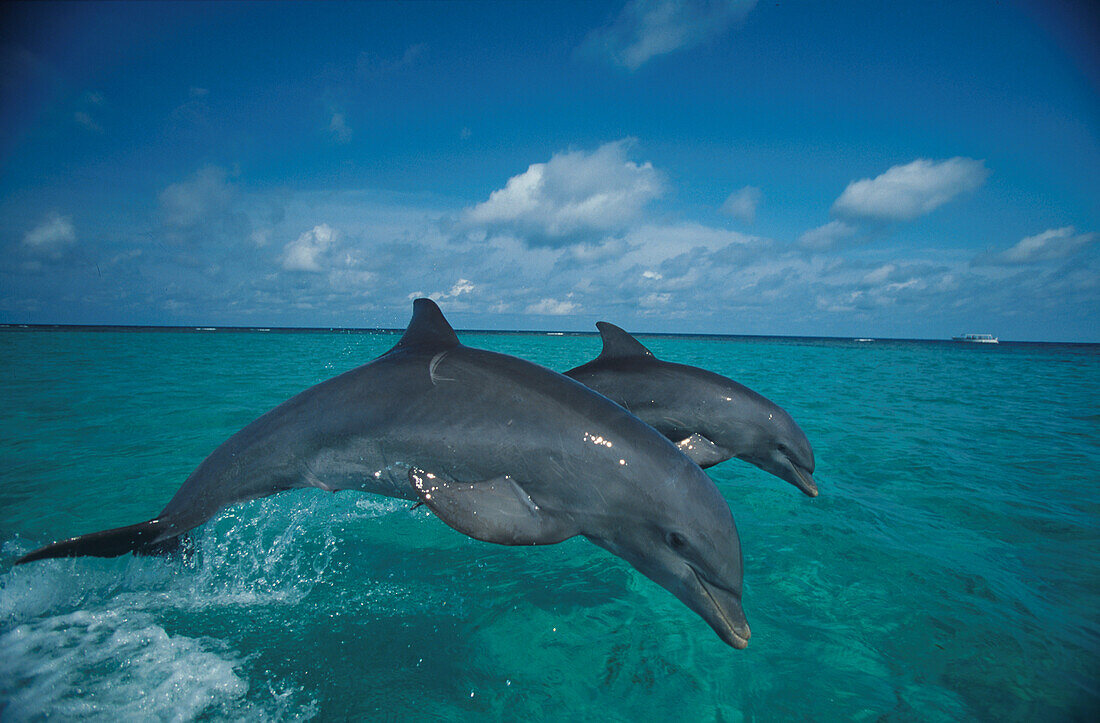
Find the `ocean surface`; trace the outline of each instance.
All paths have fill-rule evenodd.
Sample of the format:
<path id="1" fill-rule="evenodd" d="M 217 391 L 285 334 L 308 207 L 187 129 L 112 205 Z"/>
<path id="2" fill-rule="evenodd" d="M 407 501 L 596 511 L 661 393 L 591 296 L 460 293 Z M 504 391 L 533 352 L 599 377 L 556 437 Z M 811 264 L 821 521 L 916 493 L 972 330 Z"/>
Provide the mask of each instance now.
<path id="1" fill-rule="evenodd" d="M 300 390 L 376 357 L 398 340 L 395 333 L 216 333 L 8 330 L 0 333 L 3 412 L 0 416 L 0 719 L 221 720 L 359 719 L 680 721 L 805 720 L 1093 720 L 1100 709 L 1100 346 L 766 338 L 640 337 L 660 357 L 724 373 L 778 402 L 801 424 L 815 448 L 820 496 L 815 499 L 737 459 L 707 470 L 734 511 L 745 555 L 745 610 L 754 634 L 747 650 L 727 648 L 698 616 L 624 562 L 580 538 L 544 548 L 509 548 L 470 540 L 407 502 L 353 493 L 291 492 L 229 508 L 196 532 L 192 557 L 50 560 L 13 568 L 16 557 L 55 539 L 146 520 L 159 511 L 194 467 L 226 437 Z M 465 344 L 521 356 L 560 371 L 591 359 L 601 348 L 596 335 L 459 333 Z"/>

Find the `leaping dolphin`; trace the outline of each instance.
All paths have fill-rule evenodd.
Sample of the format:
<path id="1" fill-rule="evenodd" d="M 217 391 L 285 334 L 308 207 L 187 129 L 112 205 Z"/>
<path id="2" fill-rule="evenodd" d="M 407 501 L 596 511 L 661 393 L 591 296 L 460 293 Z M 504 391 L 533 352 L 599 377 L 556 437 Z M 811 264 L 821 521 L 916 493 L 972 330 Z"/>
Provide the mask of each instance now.
<path id="1" fill-rule="evenodd" d="M 744 460 L 792 484 L 811 497 L 819 494 L 813 476 L 815 465 L 812 447 L 803 432 L 786 411 L 761 395 L 726 377 L 692 366 L 662 361 L 630 334 L 612 323 L 597 322 L 604 347 L 597 359 L 563 373 L 618 403 L 658 430 L 704 469 L 734 457 Z"/>
<path id="2" fill-rule="evenodd" d="M 739 538 L 730 509 L 710 478 L 658 432 L 603 396 L 555 372 L 511 356 L 463 346 L 434 302 L 417 298 L 411 324 L 394 348 L 374 361 L 312 387 L 265 414 L 225 441 L 190 475 L 161 513 L 149 521 L 54 543 L 22 557 L 18 563 L 54 557 L 90 555 L 109 557 L 150 548 L 196 527 L 229 505 L 291 489 L 357 490 L 422 501 L 449 526 L 479 540 L 508 545 L 554 544 L 579 534 L 620 557 L 682 600 L 733 647 L 744 648 L 751 634 L 742 610 L 742 559 Z"/>

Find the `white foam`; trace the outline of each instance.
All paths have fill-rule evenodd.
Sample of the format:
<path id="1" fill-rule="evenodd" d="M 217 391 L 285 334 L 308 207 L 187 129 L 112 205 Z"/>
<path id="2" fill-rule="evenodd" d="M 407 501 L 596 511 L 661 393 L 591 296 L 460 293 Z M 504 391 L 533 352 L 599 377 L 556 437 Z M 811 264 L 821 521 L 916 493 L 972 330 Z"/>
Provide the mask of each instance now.
<path id="1" fill-rule="evenodd" d="M 188 720 L 198 717 L 263 719 L 309 718 L 318 708 L 307 693 L 283 681 L 250 675 L 254 693 L 249 695 L 248 659 L 225 640 L 173 634 L 170 621 L 203 610 L 299 605 L 330 572 L 337 542 L 331 531 L 334 522 L 376 518 L 408 510 L 404 500 L 319 494 L 269 498 L 230 509 L 195 532 L 193 555 L 182 560 L 134 556 L 46 560 L 0 572 L 0 693 L 4 721 L 43 717 Z M 354 590 L 359 610 L 381 611 L 404 610 L 419 597 L 395 582 L 378 580 Z M 18 539 L 5 542 L 3 556 L 23 554 L 37 545 Z"/>
<path id="2" fill-rule="evenodd" d="M 348 513 L 348 519 L 372 519 L 407 510 L 412 503 L 408 501 L 375 495 L 370 495 L 357 498 L 354 507 L 362 514 Z"/>
<path id="3" fill-rule="evenodd" d="M 200 531 L 195 537 L 195 552 L 188 561 L 129 556 L 109 560 L 85 559 L 46 560 L 0 573 L 0 695 L 4 721 L 46 717 L 188 720 L 201 716 L 287 719 L 312 716 L 316 707 L 307 696 L 277 680 L 258 683 L 267 689 L 260 708 L 245 698 L 249 688 L 242 658 L 223 641 L 169 634 L 161 624 L 162 614 L 207 608 L 298 604 L 324 577 L 335 543 L 312 518 L 329 512 L 318 508 L 326 498 L 320 495 L 296 505 L 263 501 L 240 511 L 240 520 L 231 511 L 211 523 L 218 529 Z M 4 554 L 22 554 L 33 546 L 21 540 L 8 540 Z"/>
<path id="4" fill-rule="evenodd" d="M 215 642 L 169 635 L 149 615 L 106 611 L 80 611 L 22 624 L 0 636 L 0 689 L 7 700 L 4 717 L 16 720 L 49 715 L 65 718 L 104 718 L 188 720 L 216 707 L 230 706 L 244 697 L 248 685 L 235 671 L 240 661 L 224 651 L 214 651 Z"/>
<path id="5" fill-rule="evenodd" d="M 5 701 L 3 720 L 19 721 L 46 717 L 89 720 L 193 720 L 201 716 L 236 719 L 265 720 L 309 719 L 317 714 L 316 700 L 304 699 L 301 690 L 268 684 L 260 706 L 246 698 L 249 686 L 240 669 L 245 662 L 216 639 L 169 635 L 150 615 L 116 611 L 80 611 L 23 624 L 0 635 L 0 695 Z"/>

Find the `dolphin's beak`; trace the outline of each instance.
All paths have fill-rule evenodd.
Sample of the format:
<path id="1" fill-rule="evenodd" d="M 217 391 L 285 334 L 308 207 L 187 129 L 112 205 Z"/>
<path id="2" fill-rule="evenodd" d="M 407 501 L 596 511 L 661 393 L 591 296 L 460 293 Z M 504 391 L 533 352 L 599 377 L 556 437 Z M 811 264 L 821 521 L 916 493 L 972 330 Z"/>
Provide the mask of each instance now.
<path id="1" fill-rule="evenodd" d="M 696 600 L 691 601 L 685 600 L 693 609 L 707 621 L 723 641 L 737 649 L 743 649 L 747 647 L 751 633 L 739 599 L 728 591 L 708 583 L 694 568 L 689 565 L 697 588 Z"/>
<path id="2" fill-rule="evenodd" d="M 793 474 L 785 479 L 797 487 L 807 495 L 811 497 L 817 497 L 819 492 L 811 473 L 802 469 L 792 461 L 788 459 L 787 462 Z"/>

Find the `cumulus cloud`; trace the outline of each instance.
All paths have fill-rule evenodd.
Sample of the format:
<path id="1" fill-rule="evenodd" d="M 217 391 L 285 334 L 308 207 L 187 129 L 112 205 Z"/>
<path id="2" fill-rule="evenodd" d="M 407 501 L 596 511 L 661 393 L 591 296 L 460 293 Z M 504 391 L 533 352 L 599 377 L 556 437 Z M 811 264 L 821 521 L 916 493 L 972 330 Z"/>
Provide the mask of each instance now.
<path id="1" fill-rule="evenodd" d="M 919 159 L 908 164 L 895 166 L 873 179 L 864 179 L 851 182 L 833 205 L 833 213 L 847 217 L 862 217 L 890 221 L 910 220 L 933 210 L 961 194 L 974 191 L 983 184 L 989 173 L 982 161 L 959 157 L 941 161 Z"/>
<path id="2" fill-rule="evenodd" d="M 733 24 L 743 19 L 756 4 L 756 0 L 630 0 L 612 23 L 589 34 L 581 49 L 583 53 L 608 53 L 615 62 L 633 71 L 654 57 L 681 49 L 694 47 L 722 34 Z"/>
<path id="3" fill-rule="evenodd" d="M 800 236 L 798 242 L 803 248 L 813 251 L 825 251 L 836 247 L 846 240 L 852 238 L 857 231 L 856 227 L 842 221 L 834 220 L 824 225 L 805 232 Z"/>
<path id="4" fill-rule="evenodd" d="M 336 238 L 336 231 L 326 224 L 321 224 L 302 234 L 294 241 L 286 245 L 281 260 L 282 267 L 287 270 L 319 273 L 324 270 L 321 265 L 321 258 L 332 246 Z"/>
<path id="5" fill-rule="evenodd" d="M 1077 233 L 1074 227 L 1068 226 L 1060 228 L 1048 230 L 1036 235 L 1024 238 L 1008 249 L 998 254 L 987 254 L 976 259 L 977 264 L 1009 265 L 1019 265 L 1064 259 L 1077 253 L 1096 241 L 1098 237 L 1097 233 Z"/>
<path id="6" fill-rule="evenodd" d="M 460 278 L 451 287 L 449 291 L 439 291 L 427 294 L 427 297 L 438 302 L 455 299 L 463 295 L 474 292 L 477 286 L 469 280 L 464 278 Z M 425 296 L 424 292 L 418 291 L 406 295 L 409 300 Z"/>
<path id="7" fill-rule="evenodd" d="M 472 292 L 476 288 L 473 283 L 466 279 L 459 279 L 452 287 L 450 291 L 450 296 L 457 296 L 463 294 Z"/>
<path id="8" fill-rule="evenodd" d="M 76 243 L 76 234 L 71 218 L 52 211 L 42 222 L 26 233 L 23 239 L 24 246 L 31 252 L 38 255 L 57 257 L 67 248 Z"/>
<path id="9" fill-rule="evenodd" d="M 756 210 L 762 199 L 762 195 L 759 188 L 751 186 L 746 186 L 732 193 L 722 205 L 720 210 L 744 221 L 751 224 L 755 219 Z"/>
<path id="10" fill-rule="evenodd" d="M 525 311 L 529 314 L 557 316 L 562 316 L 571 314 L 579 310 L 579 306 L 574 302 L 567 300 L 561 300 L 550 298 L 544 298 L 527 306 Z"/>
<path id="11" fill-rule="evenodd" d="M 537 212 L 502 213 L 494 224 L 439 222 L 469 212 L 435 198 L 362 190 L 288 191 L 255 190 L 232 184 L 225 171 L 205 169 L 162 193 L 163 225 L 150 229 L 146 221 L 123 234 L 106 233 L 82 213 L 78 244 L 72 220 L 60 213 L 23 220 L 9 218 L 8 227 L 18 229 L 9 268 L 32 264 L 44 272 L 53 249 L 63 249 L 71 264 L 56 263 L 38 277 L 61 289 L 52 300 L 13 272 L 0 311 L 28 309 L 35 300 L 63 310 L 95 297 L 98 309 L 117 312 L 117 300 L 105 294 L 126 293 L 127 314 L 146 323 L 162 322 L 166 308 L 179 323 L 325 326 L 401 326 L 407 321 L 409 292 L 434 297 L 472 328 L 590 328 L 594 320 L 607 317 L 629 328 L 740 333 L 797 333 L 871 336 L 944 334 L 943 328 L 972 328 L 978 310 L 989 318 L 1011 319 L 1024 308 L 1037 319 L 1095 318 L 1100 292 L 1097 236 L 1059 227 L 995 250 L 999 263 L 971 264 L 975 251 L 963 248 L 850 249 L 860 230 L 847 218 L 807 232 L 804 245 L 846 245 L 845 253 L 807 253 L 791 244 L 696 222 L 647 214 L 644 205 L 608 232 L 594 223 L 565 240 L 532 244 L 519 231 L 531 228 L 545 235 L 564 194 L 542 187 L 530 194 Z M 563 173 L 591 163 L 602 172 L 576 197 L 586 199 L 609 185 L 601 174 L 626 178 L 625 188 L 652 171 L 631 163 L 619 148 L 610 163 L 591 160 L 600 150 L 581 153 Z M 179 226 L 190 226 L 186 238 L 209 240 L 184 246 L 163 243 Z M 225 229 L 210 218 L 242 214 L 245 223 Z M 989 324 L 989 329 L 1007 336 L 1008 324 Z M 554 174 L 543 168 L 540 184 Z"/>
<path id="12" fill-rule="evenodd" d="M 959 261 L 954 267 L 909 259 L 899 259 L 894 262 L 882 264 L 869 271 L 861 271 L 862 263 L 858 260 L 834 264 L 813 286 L 817 309 L 832 314 L 845 314 L 856 312 L 862 315 L 877 313 L 900 306 L 908 307 L 909 313 L 937 314 L 942 312 L 958 289 L 958 271 L 962 268 Z"/>
<path id="13" fill-rule="evenodd" d="M 562 245 L 590 238 L 594 235 L 620 230 L 638 218 L 643 207 L 663 192 L 663 180 L 650 163 L 634 163 L 626 158 L 627 140 L 604 144 L 592 152 L 574 151 L 555 154 L 548 162 L 531 164 L 525 172 L 509 179 L 504 187 L 491 193 L 489 199 L 467 210 L 463 217 L 467 224 L 515 234 L 536 245 Z"/>
<path id="14" fill-rule="evenodd" d="M 208 221 L 212 218 L 222 216 L 230 209 L 235 197 L 235 189 L 228 183 L 226 170 L 212 166 L 208 166 L 199 170 L 189 179 L 180 183 L 170 185 L 161 192 L 159 198 L 165 223 L 169 226 L 178 229 L 189 229 Z"/>

